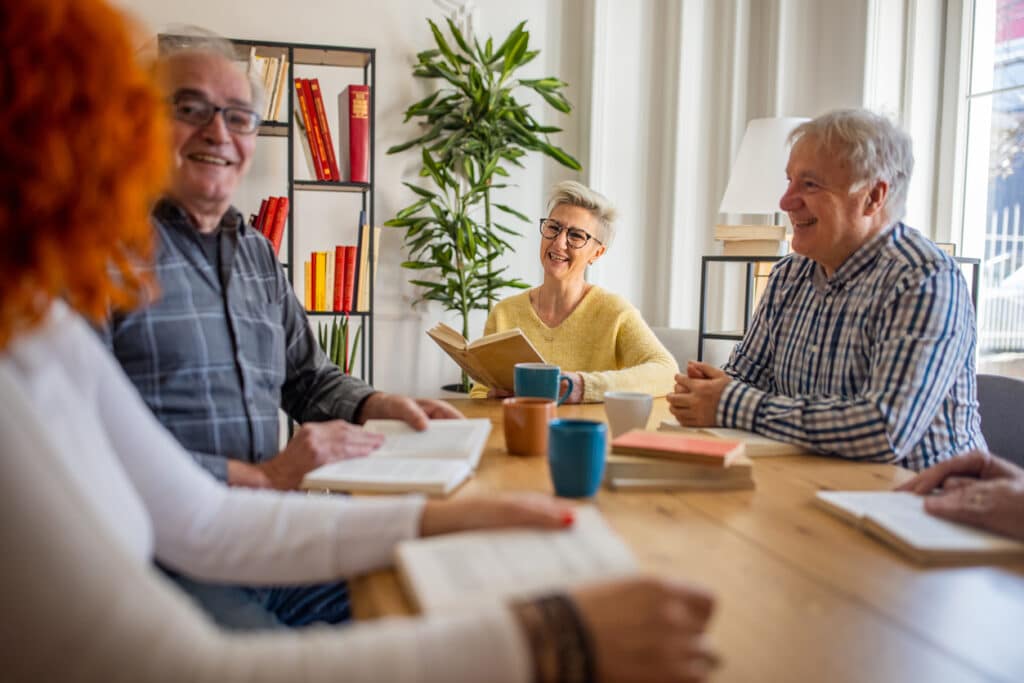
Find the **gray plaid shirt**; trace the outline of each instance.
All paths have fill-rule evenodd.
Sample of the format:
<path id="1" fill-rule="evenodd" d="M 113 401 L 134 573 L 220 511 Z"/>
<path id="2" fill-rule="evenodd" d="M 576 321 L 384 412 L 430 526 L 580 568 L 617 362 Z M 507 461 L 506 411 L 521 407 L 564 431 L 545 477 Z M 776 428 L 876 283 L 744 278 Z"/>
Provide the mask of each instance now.
<path id="1" fill-rule="evenodd" d="M 180 207 L 165 198 L 153 209 L 153 219 L 158 237 L 155 267 L 161 289 L 158 301 L 130 314 L 116 316 L 101 334 L 152 411 L 203 467 L 222 480 L 227 480 L 227 457 L 257 464 L 278 453 L 279 407 L 299 423 L 339 418 L 352 421 L 362 401 L 374 391 L 367 383 L 342 373 L 319 348 L 305 313 L 266 238 L 245 224 L 240 213 L 232 207 L 222 218 L 218 273 L 203 252 L 191 219 Z"/>

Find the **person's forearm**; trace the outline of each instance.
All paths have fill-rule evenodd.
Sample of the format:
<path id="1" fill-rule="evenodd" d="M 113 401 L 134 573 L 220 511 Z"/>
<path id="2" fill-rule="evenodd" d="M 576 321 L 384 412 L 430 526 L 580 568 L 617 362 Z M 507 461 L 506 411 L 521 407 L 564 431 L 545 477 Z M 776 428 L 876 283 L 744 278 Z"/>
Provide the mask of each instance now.
<path id="1" fill-rule="evenodd" d="M 264 471 L 263 469 L 255 465 L 232 459 L 227 459 L 227 478 L 226 483 L 233 486 L 252 488 L 273 488 L 271 480 Z"/>

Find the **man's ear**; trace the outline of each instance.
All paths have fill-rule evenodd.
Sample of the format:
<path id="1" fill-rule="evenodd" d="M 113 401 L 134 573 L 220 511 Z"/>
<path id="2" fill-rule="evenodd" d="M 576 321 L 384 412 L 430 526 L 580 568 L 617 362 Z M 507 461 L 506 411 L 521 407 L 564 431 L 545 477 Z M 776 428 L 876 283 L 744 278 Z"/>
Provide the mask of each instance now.
<path id="1" fill-rule="evenodd" d="M 871 216 L 881 210 L 885 203 L 888 193 L 888 182 L 878 179 L 866 195 L 865 204 L 864 215 Z"/>

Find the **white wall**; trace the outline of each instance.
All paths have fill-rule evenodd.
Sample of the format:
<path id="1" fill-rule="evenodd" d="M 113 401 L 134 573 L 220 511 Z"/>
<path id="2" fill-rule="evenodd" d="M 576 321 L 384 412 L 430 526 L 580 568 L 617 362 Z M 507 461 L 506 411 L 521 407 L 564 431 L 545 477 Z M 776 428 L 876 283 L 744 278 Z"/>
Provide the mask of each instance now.
<path id="1" fill-rule="evenodd" d="M 569 82 L 568 96 L 577 108 L 569 118 L 542 108 L 544 120 L 567 129 L 554 140 L 584 162 L 582 179 L 609 196 L 623 215 L 616 244 L 588 275 L 592 281 L 619 292 L 639 307 L 653 326 L 697 327 L 700 255 L 720 252 L 711 235 L 733 157 L 749 119 L 764 116 L 814 116 L 836 107 L 873 106 L 888 109 L 912 129 L 920 162 L 910 194 L 911 221 L 930 234 L 936 205 L 937 166 L 934 151 L 943 73 L 937 59 L 942 42 L 945 0 L 609 0 L 521 1 L 477 0 L 477 35 L 502 37 L 523 18 L 541 55 L 528 68 L 528 77 L 555 75 Z M 428 91 L 409 74 L 414 54 L 433 45 L 424 18 L 442 19 L 442 11 L 429 0 L 380 0 L 370 3 L 341 0 L 248 1 L 244 6 L 221 0 L 138 0 L 124 3 L 156 31 L 175 23 L 194 23 L 231 37 L 375 47 L 377 51 L 376 219 L 380 224 L 412 199 L 399 181 L 411 178 L 418 164 L 415 155 L 385 156 L 384 149 L 415 134 L 413 125 L 401 125 L 401 111 Z M 455 368 L 422 332 L 444 315 L 434 308 L 409 307 L 415 293 L 402 269 L 401 233 L 384 230 L 376 295 L 375 384 L 382 389 L 436 396 L 438 385 L 457 379 Z M 543 215 L 547 190 L 555 181 L 576 175 L 552 162 L 533 158 L 500 199 L 533 217 Z M 258 152 L 266 158 L 254 171 L 248 194 L 255 198 L 283 186 L 279 142 L 265 141 Z M 540 278 L 535 227 L 529 223 L 506 261 L 517 276 L 533 284 Z M 732 278 L 719 277 L 713 282 L 727 294 L 712 301 L 715 325 L 730 325 L 737 309 Z M 298 232 L 318 223 L 350 224 L 351 209 L 342 208 L 342 219 L 317 220 L 333 211 L 303 197 Z M 482 330 L 483 314 L 473 317 L 473 335 Z"/>

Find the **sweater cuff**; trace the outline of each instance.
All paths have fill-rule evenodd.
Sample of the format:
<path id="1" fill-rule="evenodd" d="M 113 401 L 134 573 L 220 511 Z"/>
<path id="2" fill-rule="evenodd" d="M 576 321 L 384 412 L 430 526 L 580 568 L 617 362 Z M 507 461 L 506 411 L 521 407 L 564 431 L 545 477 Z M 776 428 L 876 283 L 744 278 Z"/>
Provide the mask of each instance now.
<path id="1" fill-rule="evenodd" d="M 719 426 L 754 431 L 759 406 L 765 396 L 764 392 L 754 387 L 734 379 L 724 389 L 719 401 L 716 411 L 716 422 Z"/>
<path id="2" fill-rule="evenodd" d="M 604 401 L 604 394 L 608 389 L 608 384 L 602 373 L 586 372 L 581 372 L 580 375 L 583 379 L 584 387 L 584 392 L 582 398 L 582 403 L 600 403 Z"/>

